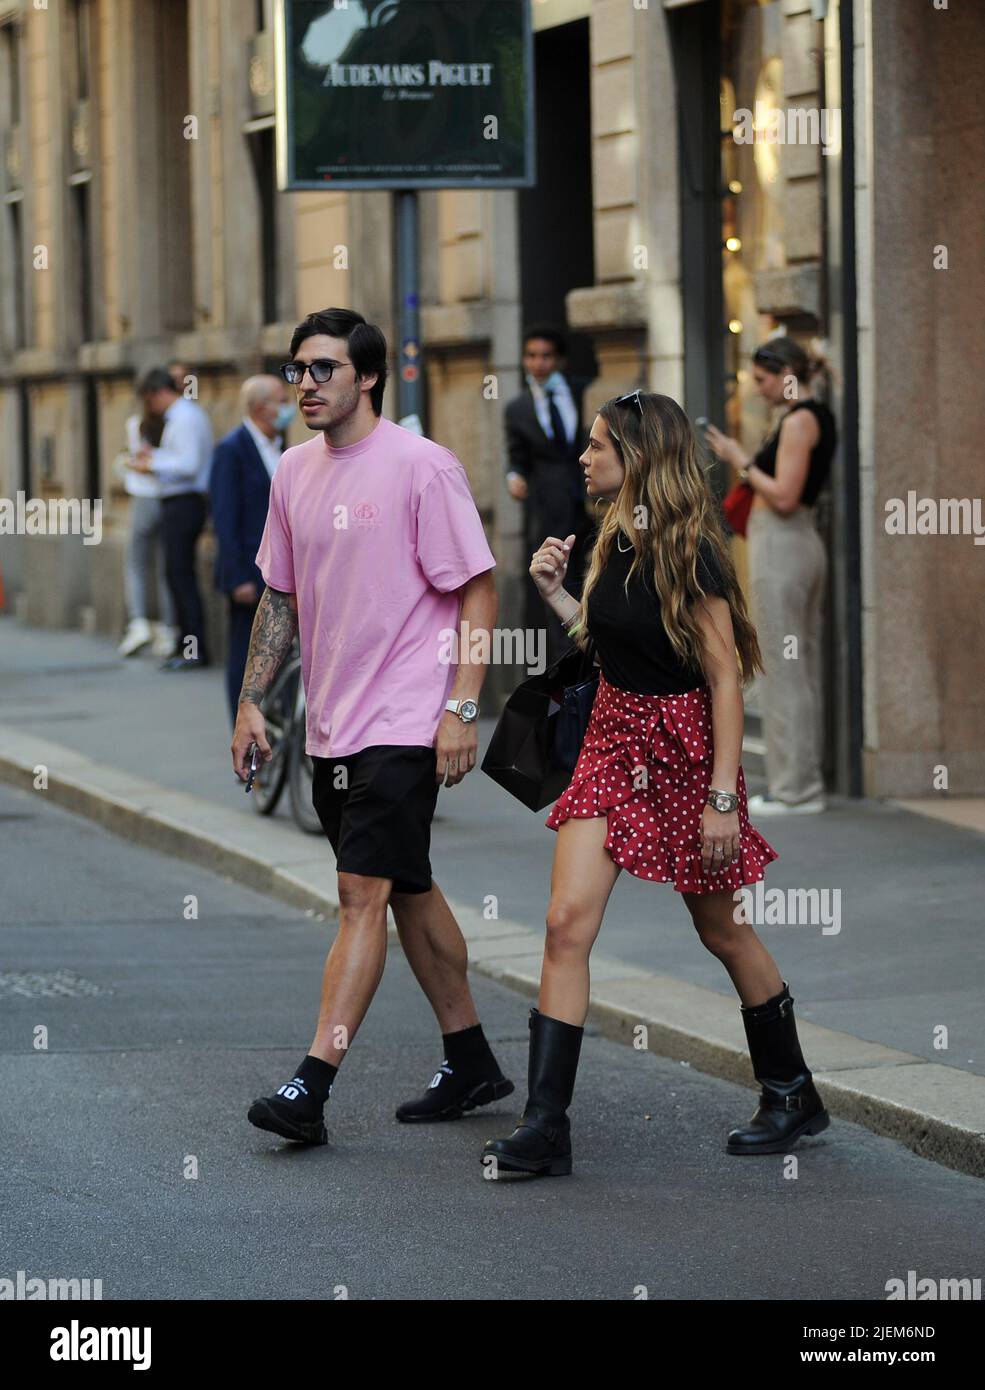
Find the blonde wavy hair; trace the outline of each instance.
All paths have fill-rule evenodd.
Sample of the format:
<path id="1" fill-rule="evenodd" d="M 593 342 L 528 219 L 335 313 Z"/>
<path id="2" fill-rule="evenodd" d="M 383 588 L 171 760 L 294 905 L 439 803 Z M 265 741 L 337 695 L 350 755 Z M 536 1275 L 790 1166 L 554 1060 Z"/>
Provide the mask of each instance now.
<path id="1" fill-rule="evenodd" d="M 612 397 L 597 412 L 605 424 L 626 472 L 622 487 L 602 518 L 583 588 L 581 615 L 570 634 L 583 651 L 589 641 L 585 621 L 588 597 L 598 581 L 620 529 L 631 538 L 635 552 L 624 588 L 640 566 L 646 565 L 652 576 L 666 632 L 677 655 L 689 665 L 703 670 L 703 640 L 695 614 L 696 605 L 708 596 L 700 584 L 697 565 L 699 542 L 705 538 L 720 566 L 730 610 L 739 672 L 744 685 L 763 667 L 759 644 L 731 558 L 719 516 L 719 508 L 706 479 L 697 438 L 688 417 L 677 402 L 665 395 L 640 392 L 627 400 Z"/>

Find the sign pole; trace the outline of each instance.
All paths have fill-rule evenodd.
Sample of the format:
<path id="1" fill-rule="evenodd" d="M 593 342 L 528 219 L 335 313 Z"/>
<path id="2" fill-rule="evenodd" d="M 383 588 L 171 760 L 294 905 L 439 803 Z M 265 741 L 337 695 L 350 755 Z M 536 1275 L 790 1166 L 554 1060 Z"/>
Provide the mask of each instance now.
<path id="1" fill-rule="evenodd" d="M 397 259 L 398 329 L 400 345 L 400 372 L 399 397 L 401 418 L 416 416 L 423 432 L 424 420 L 422 361 L 420 341 L 419 255 L 419 212 L 417 190 L 396 190 Z"/>
<path id="2" fill-rule="evenodd" d="M 533 114 L 533 38 L 530 0 L 364 0 L 350 6 L 347 0 L 273 0 L 277 177 L 279 191 L 387 189 L 392 192 L 396 259 L 394 328 L 400 336 L 394 359 L 400 420 L 423 434 L 426 396 L 420 322 L 419 188 L 518 188 L 535 186 Z"/>

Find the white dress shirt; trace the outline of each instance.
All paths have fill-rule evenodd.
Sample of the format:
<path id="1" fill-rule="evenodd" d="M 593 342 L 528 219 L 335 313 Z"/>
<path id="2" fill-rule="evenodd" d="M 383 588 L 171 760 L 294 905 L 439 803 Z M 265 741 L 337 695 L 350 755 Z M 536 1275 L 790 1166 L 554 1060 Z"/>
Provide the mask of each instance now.
<path id="1" fill-rule="evenodd" d="M 532 375 L 527 378 L 533 397 L 538 419 L 548 438 L 554 439 L 546 388 L 550 387 L 553 392 L 555 404 L 559 412 L 566 431 L 566 443 L 570 443 L 574 438 L 578 422 L 577 410 L 567 381 L 560 373 L 553 373 L 542 386 Z"/>
<path id="2" fill-rule="evenodd" d="M 163 483 L 152 473 L 147 473 L 127 468 L 124 475 L 124 488 L 130 496 L 160 499 Z M 134 456 L 145 442 L 140 433 L 141 416 L 134 414 L 126 419 L 127 448 Z"/>
<path id="3" fill-rule="evenodd" d="M 281 442 L 281 436 L 277 435 L 272 439 L 265 434 L 259 428 L 249 417 L 243 417 L 242 422 L 251 435 L 270 478 L 272 479 L 282 453 Z"/>
<path id="4" fill-rule="evenodd" d="M 213 435 L 208 415 L 200 405 L 180 395 L 164 412 L 165 424 L 160 447 L 152 450 L 152 469 L 161 482 L 161 497 L 167 497 L 192 492 L 208 493 L 213 445 Z"/>

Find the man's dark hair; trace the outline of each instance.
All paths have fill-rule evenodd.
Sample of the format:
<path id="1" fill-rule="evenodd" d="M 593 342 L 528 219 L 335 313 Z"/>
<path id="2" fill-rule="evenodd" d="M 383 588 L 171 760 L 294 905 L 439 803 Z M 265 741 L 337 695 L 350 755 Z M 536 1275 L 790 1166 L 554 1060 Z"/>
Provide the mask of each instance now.
<path id="1" fill-rule="evenodd" d="M 359 313 L 341 308 L 328 308 L 310 314 L 297 326 L 291 340 L 289 352 L 292 360 L 301 343 L 309 337 L 321 334 L 346 340 L 349 356 L 359 377 L 377 373 L 377 380 L 369 393 L 374 415 L 381 416 L 384 391 L 388 372 L 386 339 L 380 328 L 368 323 Z"/>
<path id="2" fill-rule="evenodd" d="M 143 396 L 164 389 L 174 392 L 178 394 L 172 377 L 166 368 L 158 366 L 151 368 L 139 379 L 136 389 L 136 394 Z"/>
<path id="3" fill-rule="evenodd" d="M 553 343 L 558 356 L 566 356 L 567 346 L 565 337 L 561 330 L 554 325 L 545 323 L 535 323 L 528 326 L 523 333 L 522 345 L 524 350 L 531 339 L 543 339 Z"/>

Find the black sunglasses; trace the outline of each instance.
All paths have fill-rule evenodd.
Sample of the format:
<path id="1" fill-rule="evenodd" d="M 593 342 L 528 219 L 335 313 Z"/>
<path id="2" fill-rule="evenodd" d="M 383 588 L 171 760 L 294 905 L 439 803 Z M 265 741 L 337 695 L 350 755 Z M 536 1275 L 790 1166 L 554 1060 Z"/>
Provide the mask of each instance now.
<path id="1" fill-rule="evenodd" d="M 308 371 L 316 384 L 322 384 L 331 380 L 335 370 L 343 366 L 354 365 L 350 362 L 342 363 L 327 359 L 317 359 L 309 364 L 293 361 L 282 365 L 279 369 L 281 375 L 288 384 L 299 385 L 303 382 L 305 372 Z"/>

